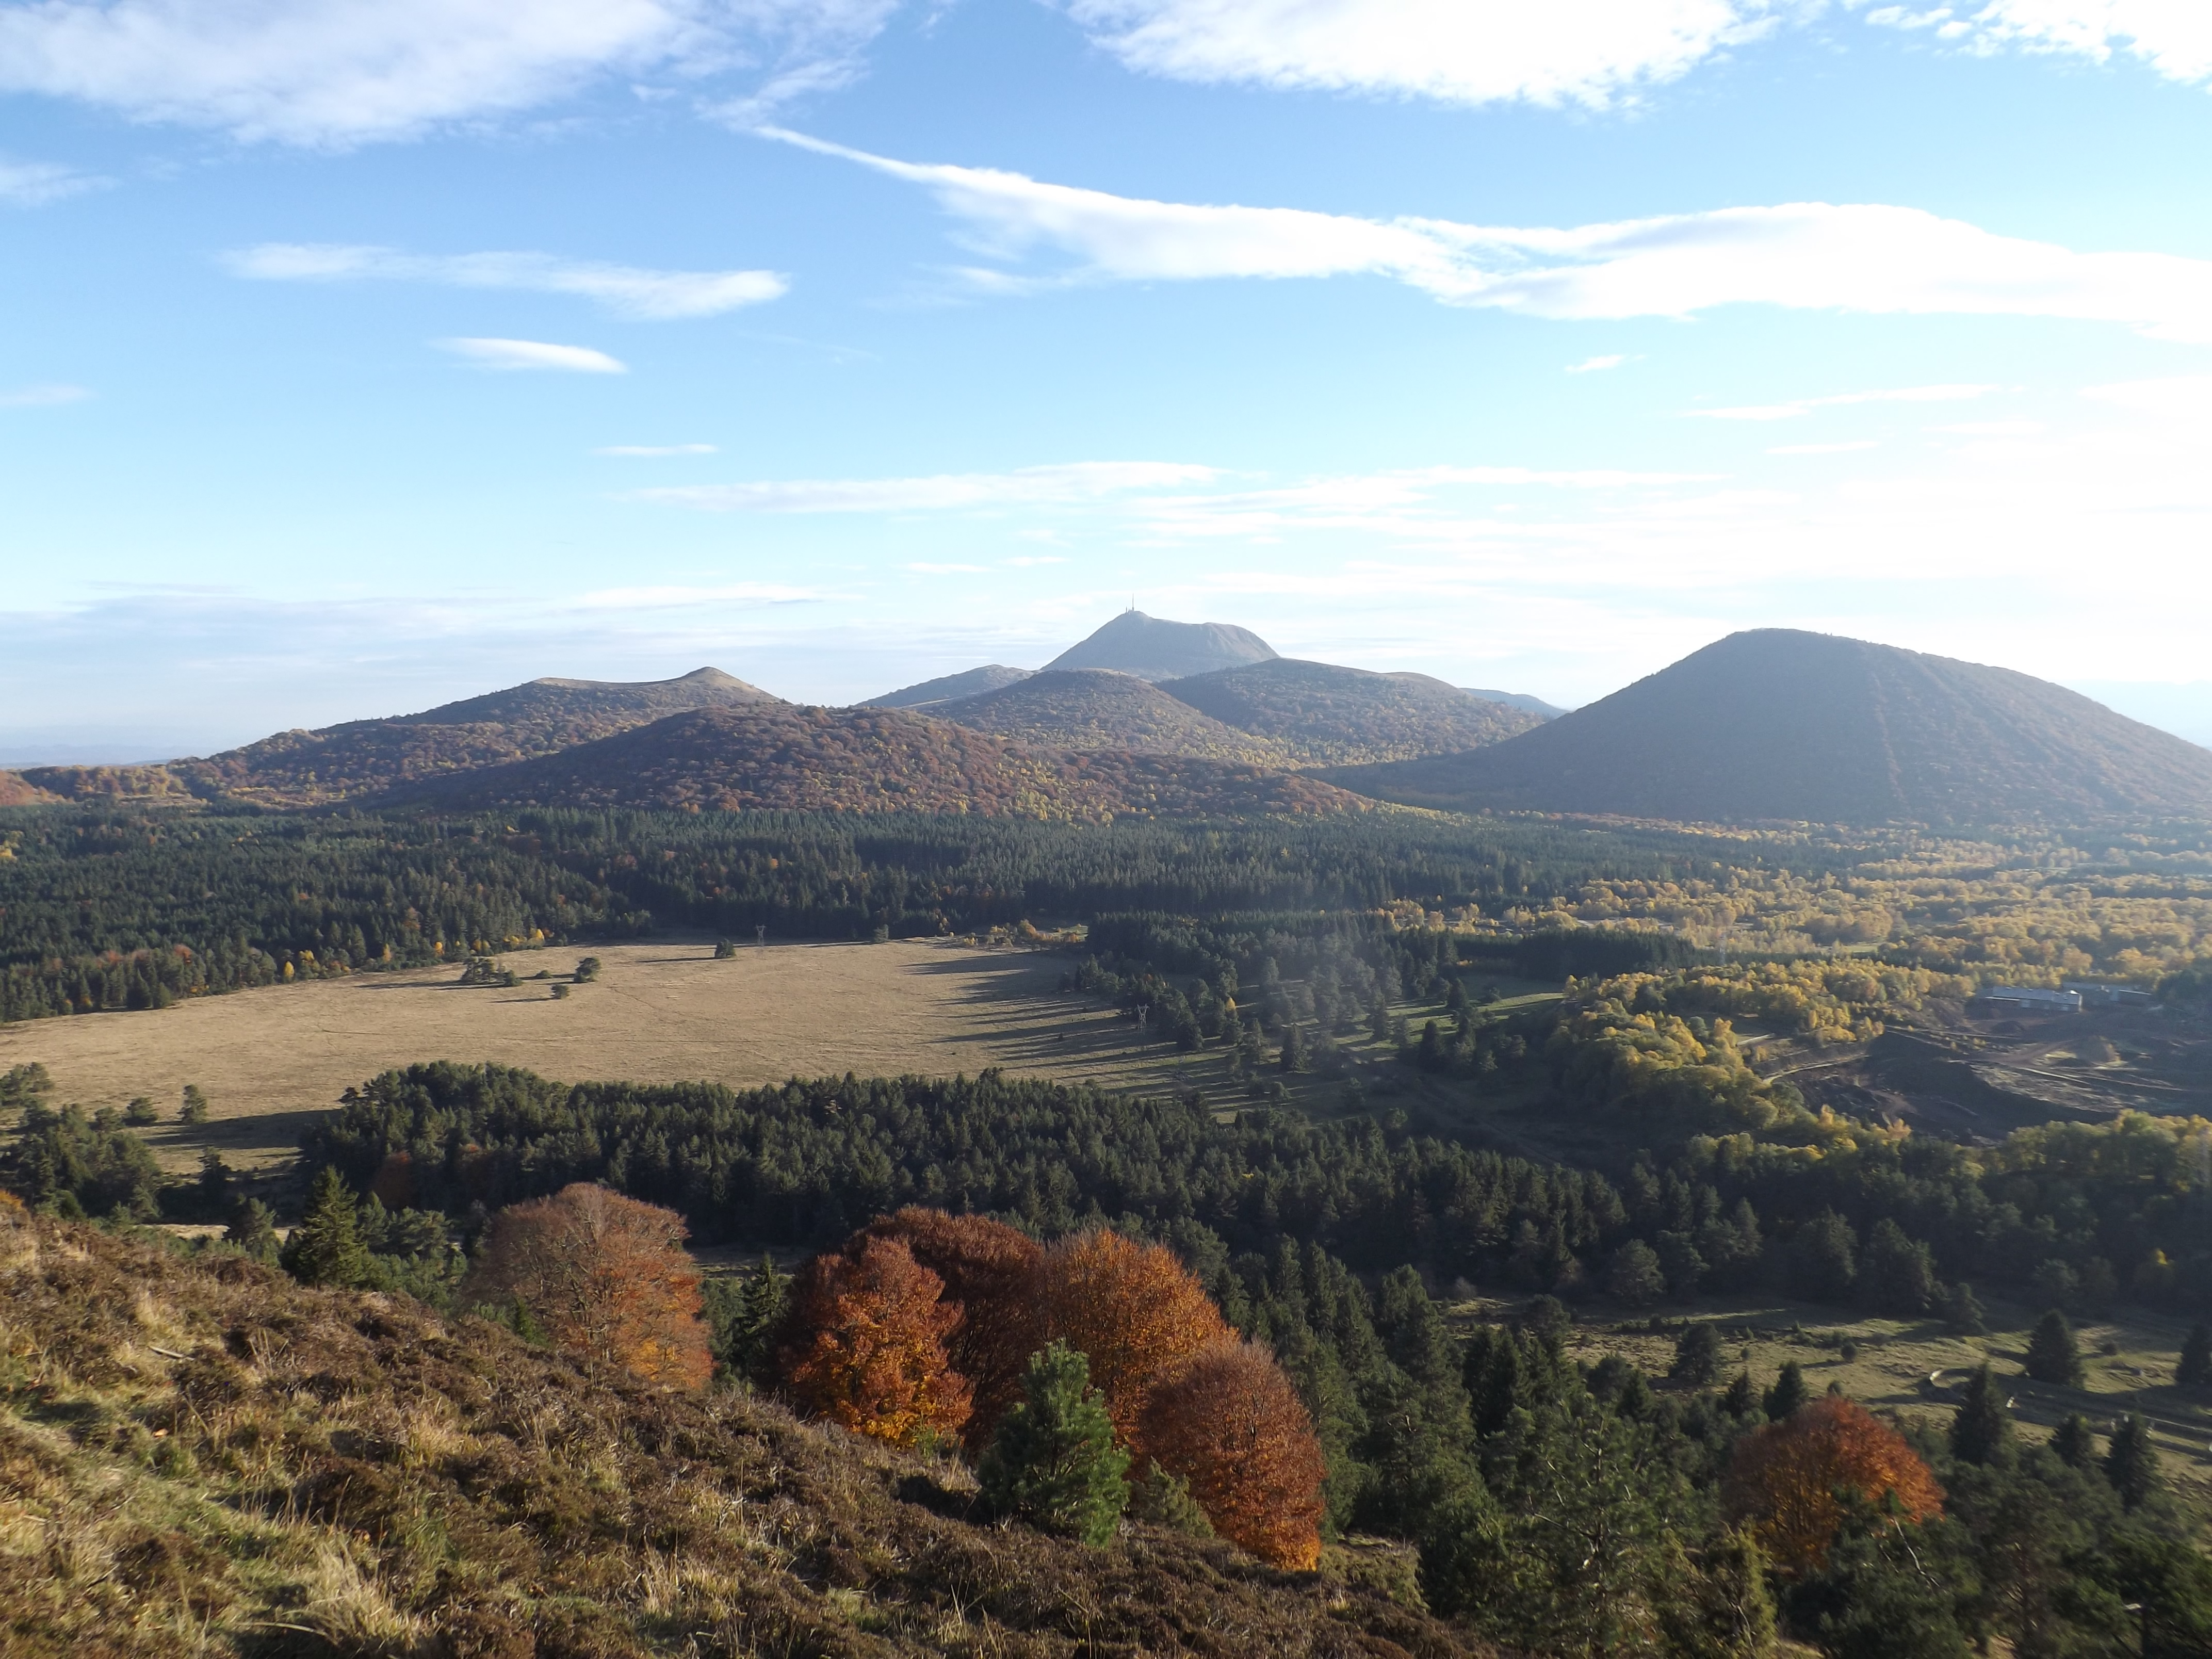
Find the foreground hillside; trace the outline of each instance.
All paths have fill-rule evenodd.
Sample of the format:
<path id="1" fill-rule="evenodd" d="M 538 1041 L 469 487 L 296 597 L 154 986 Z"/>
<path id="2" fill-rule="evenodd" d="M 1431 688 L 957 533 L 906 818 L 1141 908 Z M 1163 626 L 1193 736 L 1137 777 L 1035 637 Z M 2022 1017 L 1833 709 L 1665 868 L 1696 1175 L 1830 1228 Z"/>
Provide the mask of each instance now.
<path id="1" fill-rule="evenodd" d="M 1222 762 L 1114 751 L 1080 753 L 1030 749 L 946 721 L 884 708 L 831 709 L 781 706 L 709 710 L 676 717 L 543 758 L 416 786 L 396 798 L 453 806 L 525 805 L 864 812 L 945 812 L 1078 821 L 1157 813 L 1334 812 L 1364 808 L 1359 798 L 1312 779 Z"/>
<path id="2" fill-rule="evenodd" d="M 1276 745 L 1298 764 L 1357 764 L 1473 750 L 1541 725 L 1540 714 L 1490 700 L 1417 673 L 1380 673 L 1322 663 L 1278 658 L 1165 683 L 1161 690 L 1218 721 Z"/>
<path id="3" fill-rule="evenodd" d="M 1454 1654 L 1476 1650 L 1463 1635 L 1340 1581 L 1277 1573 L 1225 1546 L 1136 1527 L 1098 1551 L 1024 1529 L 973 1526 L 952 1468 L 804 1424 L 743 1394 L 702 1395 L 605 1382 L 477 1320 L 449 1324 L 405 1297 L 309 1289 L 240 1257 L 187 1262 L 0 1202 L 0 1644 L 10 1656 L 344 1654 L 599 1656 L 690 1654 Z"/>
<path id="4" fill-rule="evenodd" d="M 2028 821 L 2082 822 L 2123 815 L 2201 814 L 2212 810 L 2212 752 L 2125 718 L 2080 695 L 2024 674 L 1844 638 L 1782 629 L 1736 633 L 1626 689 L 1501 744 L 1471 753 L 1332 773 L 1345 787 L 1401 802 L 1461 810 L 1529 810 L 1706 821 L 1969 825 Z"/>
<path id="5" fill-rule="evenodd" d="M 178 761 L 165 767 L 38 769 L 28 781 L 64 797 L 152 800 L 219 798 L 266 807 L 307 807 L 385 793 L 421 779 L 492 767 L 548 754 L 690 709 L 779 702 L 773 696 L 716 669 L 703 668 L 668 681 L 619 684 L 548 678 L 413 714 L 351 722 L 320 730 L 284 732 L 209 758 Z"/>

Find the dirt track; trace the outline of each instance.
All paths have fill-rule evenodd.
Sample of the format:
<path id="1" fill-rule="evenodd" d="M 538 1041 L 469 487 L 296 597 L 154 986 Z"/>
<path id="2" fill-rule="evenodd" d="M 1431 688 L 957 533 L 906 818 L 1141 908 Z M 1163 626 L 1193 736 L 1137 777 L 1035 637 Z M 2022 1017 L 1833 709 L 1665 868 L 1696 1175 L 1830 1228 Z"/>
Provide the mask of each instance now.
<path id="1" fill-rule="evenodd" d="M 0 1027 L 0 1069 L 38 1060 L 54 1075 L 58 1099 L 98 1108 L 146 1095 L 172 1120 L 185 1084 L 197 1083 L 210 1098 L 211 1122 L 197 1130 L 165 1123 L 148 1138 L 166 1164 L 185 1169 L 211 1144 L 235 1167 L 248 1168 L 289 1156 L 308 1115 L 331 1108 L 343 1090 L 391 1066 L 433 1059 L 508 1063 L 565 1080 L 714 1080 L 743 1086 L 818 1074 L 974 1073 L 988 1066 L 1115 1083 L 1158 1065 L 1161 1045 L 1139 1048 L 1133 1028 L 1054 990 L 1066 958 L 922 943 L 768 946 L 718 963 L 705 943 L 591 946 L 605 965 L 599 979 L 555 1000 L 547 982 L 526 980 L 514 989 L 459 988 L 457 968 L 372 975 L 196 1000 L 164 1011 L 70 1017 Z M 561 949 L 506 957 L 517 973 L 569 972 L 585 951 Z"/>

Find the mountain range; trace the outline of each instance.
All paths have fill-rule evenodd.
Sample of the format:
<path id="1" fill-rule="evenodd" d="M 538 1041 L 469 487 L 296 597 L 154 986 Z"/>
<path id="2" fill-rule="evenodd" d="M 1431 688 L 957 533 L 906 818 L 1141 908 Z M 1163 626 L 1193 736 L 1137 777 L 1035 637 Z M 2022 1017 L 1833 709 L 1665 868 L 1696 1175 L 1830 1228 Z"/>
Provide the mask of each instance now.
<path id="1" fill-rule="evenodd" d="M 412 714 L 282 733 L 214 757 L 141 767 L 34 768 L 0 775 L 0 806 L 96 799 L 165 805 L 213 801 L 296 810 L 337 804 L 553 805 L 981 813 L 1082 819 L 1121 815 L 1350 811 L 1382 802 L 1464 811 L 1522 811 L 1705 822 L 1972 825 L 2212 814 L 2212 753 L 2028 675 L 1834 636 L 1775 629 L 1735 634 L 1601 701 L 1551 719 L 1537 699 L 1467 691 L 1435 678 L 1286 659 L 1241 628 L 1164 622 L 1131 611 L 1036 673 L 994 665 L 933 680 L 846 710 L 796 706 L 714 668 L 639 684 L 546 678 Z"/>

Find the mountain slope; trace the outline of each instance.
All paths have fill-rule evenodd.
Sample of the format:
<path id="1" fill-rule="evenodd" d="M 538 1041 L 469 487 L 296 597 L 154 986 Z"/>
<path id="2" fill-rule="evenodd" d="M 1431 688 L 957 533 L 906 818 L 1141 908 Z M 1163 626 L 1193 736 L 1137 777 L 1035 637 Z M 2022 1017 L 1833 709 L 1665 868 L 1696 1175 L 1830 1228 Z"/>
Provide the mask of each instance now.
<path id="1" fill-rule="evenodd" d="M 872 812 L 948 812 L 1094 822 L 1125 816 L 1333 812 L 1365 809 L 1359 797 L 1301 775 L 1214 761 L 1108 750 L 1091 753 L 1022 747 L 1000 737 L 906 711 L 866 708 L 842 710 L 780 705 L 707 710 L 681 714 L 551 756 L 405 787 L 387 799 L 466 807 L 525 805 Z"/>
<path id="2" fill-rule="evenodd" d="M 412 714 L 352 722 L 319 730 L 285 732 L 208 758 L 178 761 L 164 768 L 42 769 L 40 786 L 70 797 L 218 798 L 270 807 L 312 806 L 377 794 L 420 778 L 498 765 L 567 748 L 691 708 L 779 703 L 771 695 L 714 668 L 703 668 L 677 678 L 656 682 L 611 683 L 548 678 Z"/>
<path id="3" fill-rule="evenodd" d="M 0 770 L 0 806 L 14 806 L 52 803 L 62 798 L 27 781 L 17 773 Z"/>
<path id="4" fill-rule="evenodd" d="M 1155 681 L 1190 676 L 1274 658 L 1277 653 L 1263 641 L 1245 629 L 1222 623 L 1188 623 L 1158 619 L 1133 610 L 1116 617 L 1046 665 L 1048 670 L 1108 669 Z"/>
<path id="5" fill-rule="evenodd" d="M 867 700 L 860 706 L 902 708 L 922 708 L 995 690 L 1028 678 L 1033 671 L 995 664 L 926 681 Z"/>
<path id="6" fill-rule="evenodd" d="M 997 690 L 937 707 L 933 712 L 941 718 L 1027 744 L 1085 750 L 1110 749 L 1206 757 L 1261 764 L 1282 764 L 1288 757 L 1281 746 L 1228 726 L 1145 679 L 1119 671 L 1049 669 Z"/>
<path id="7" fill-rule="evenodd" d="M 2023 674 L 1832 635 L 1771 629 L 1733 635 L 1626 689 L 1495 747 L 1466 755 L 1329 772 L 1332 780 L 1383 799 L 1461 809 L 1519 809 L 1710 821 L 1794 820 L 1856 824 L 1907 822 L 1952 826 L 2212 811 L 2212 753 L 2129 720 L 2075 693 Z"/>
<path id="8" fill-rule="evenodd" d="M 1430 677 L 1412 673 L 1381 673 L 1299 659 L 1278 659 L 1164 683 L 1160 690 L 1231 727 L 1271 740 L 1300 764 L 1353 764 L 1469 750 L 1504 739 L 1539 723 L 1538 716 L 1479 698 Z"/>
<path id="9" fill-rule="evenodd" d="M 0 1377 L 0 1642 L 12 1659 L 269 1659 L 318 1655 L 465 1659 L 638 1659 L 745 1653 L 888 1659 L 921 1654 L 1120 1655 L 1450 1656 L 1487 1651 L 1462 1633 L 1342 1577 L 1283 1575 L 1224 1545 L 1133 1525 L 1103 1549 L 970 1520 L 968 1482 L 942 1462 L 807 1424 L 747 1393 L 659 1389 L 598 1376 L 480 1320 L 444 1321 L 405 1296 L 314 1290 L 235 1255 L 185 1261 L 91 1229 L 33 1217 L 0 1197 L 0 1281 L 10 1346 Z"/>
<path id="10" fill-rule="evenodd" d="M 1556 718 L 1568 711 L 1531 695 L 1474 688 L 1462 688 L 1469 695 L 1486 701 L 1504 704 L 1537 714 L 1547 720 Z"/>

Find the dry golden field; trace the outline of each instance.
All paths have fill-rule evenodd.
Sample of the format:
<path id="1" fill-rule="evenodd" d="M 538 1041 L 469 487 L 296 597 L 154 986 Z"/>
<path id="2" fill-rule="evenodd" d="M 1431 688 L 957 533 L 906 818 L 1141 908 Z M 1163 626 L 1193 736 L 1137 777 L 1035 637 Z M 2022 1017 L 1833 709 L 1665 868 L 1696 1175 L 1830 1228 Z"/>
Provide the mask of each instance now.
<path id="1" fill-rule="evenodd" d="M 437 1059 L 517 1065 L 562 1080 L 718 1081 L 741 1087 L 823 1074 L 973 1073 L 988 1066 L 1112 1085 L 1162 1086 L 1176 1071 L 1172 1052 L 1097 1005 L 1056 992 L 1067 957 L 931 943 L 798 945 L 741 949 L 735 960 L 713 961 L 711 944 L 659 942 L 514 953 L 502 960 L 525 979 L 515 988 L 461 988 L 457 967 L 349 977 L 196 1000 L 166 1010 L 79 1016 L 0 1026 L 0 1070 L 35 1060 L 54 1076 L 57 1100 L 96 1108 L 147 1096 L 173 1121 L 184 1085 L 197 1084 L 210 1099 L 210 1122 L 196 1129 L 166 1122 L 147 1138 L 165 1164 L 182 1171 L 211 1145 L 236 1169 L 264 1167 L 290 1156 L 308 1115 L 332 1108 L 343 1090 L 389 1067 Z M 549 969 L 564 981 L 584 954 L 602 958 L 601 976 L 556 1000 L 550 982 L 526 976 Z"/>

